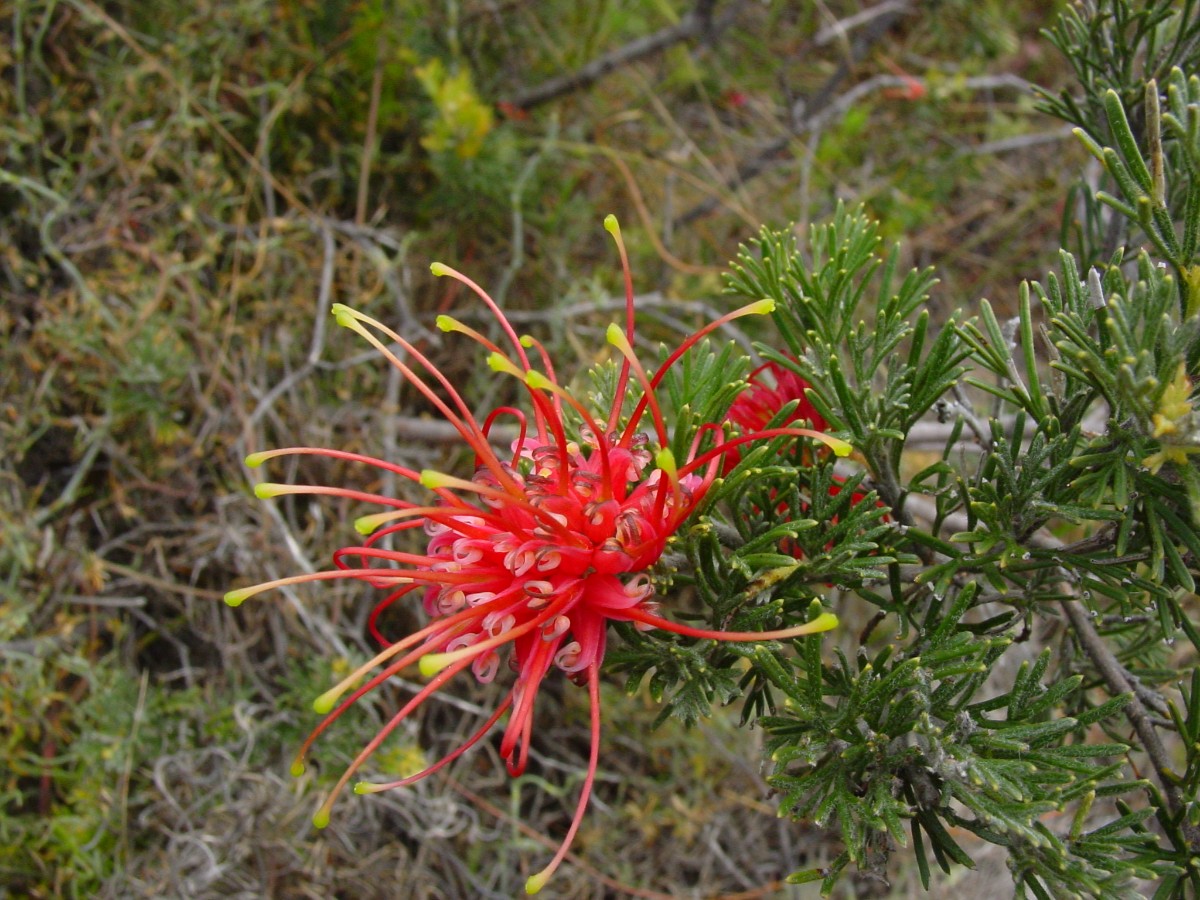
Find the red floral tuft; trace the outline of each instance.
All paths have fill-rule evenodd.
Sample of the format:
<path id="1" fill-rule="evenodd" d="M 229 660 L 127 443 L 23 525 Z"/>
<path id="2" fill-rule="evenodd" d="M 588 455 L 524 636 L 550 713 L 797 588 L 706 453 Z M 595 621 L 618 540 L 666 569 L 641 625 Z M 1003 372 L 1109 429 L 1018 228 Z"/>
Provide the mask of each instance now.
<path id="1" fill-rule="evenodd" d="M 684 341 L 652 375 L 643 370 L 634 353 L 632 285 L 618 227 L 611 217 L 605 223 L 618 242 L 626 281 L 626 327 L 610 326 L 608 337 L 623 358 L 612 406 L 597 416 L 560 385 L 540 343 L 517 335 L 493 300 L 469 278 L 435 262 L 433 274 L 451 276 L 473 289 L 502 325 L 507 350 L 449 316 L 438 317 L 439 328 L 463 334 L 485 347 L 491 368 L 517 378 L 527 389 L 532 416 L 510 406 L 494 410 L 480 424 L 453 385 L 416 347 L 378 321 L 341 305 L 334 308 L 339 322 L 371 342 L 455 427 L 476 455 L 476 471 L 470 480 L 431 471 L 417 472 L 382 460 L 340 451 L 298 447 L 253 454 L 247 461 L 252 467 L 282 455 L 313 454 L 360 462 L 420 483 L 435 494 L 426 506 L 338 487 L 259 484 L 255 493 L 263 498 L 295 493 L 331 495 L 381 505 L 387 511 L 362 518 L 355 525 L 370 537 L 335 554 L 335 570 L 291 577 L 230 592 L 225 598 L 232 606 L 270 587 L 329 579 L 357 579 L 390 592 L 371 615 L 371 630 L 387 647 L 316 701 L 315 709 L 327 715 L 301 747 L 293 771 L 300 772 L 311 743 L 358 699 L 414 663 L 431 679 L 361 751 L 313 818 L 318 826 L 327 825 L 334 798 L 401 721 L 452 677 L 468 668 L 479 682 L 491 682 L 507 665 L 517 672 L 512 686 L 482 727 L 458 748 L 422 772 L 387 784 L 359 782 L 354 791 L 365 794 L 408 785 L 444 767 L 484 737 L 509 712 L 499 750 L 513 776 L 525 771 L 539 686 L 553 668 L 587 687 L 591 708 L 591 749 L 589 766 L 573 821 L 555 857 L 525 885 L 531 894 L 539 890 L 564 858 L 586 808 L 597 767 L 600 735 L 599 676 L 610 621 L 624 621 L 698 638 L 744 641 L 786 638 L 833 628 L 837 619 L 828 613 L 805 625 L 769 632 L 713 632 L 660 617 L 649 571 L 721 471 L 725 457 L 747 442 L 785 435 L 808 435 L 848 453 L 846 444 L 803 428 L 751 429 L 727 439 L 719 423 L 702 426 L 685 460 L 676 461 L 655 393 L 668 370 L 707 333 L 738 316 L 768 312 L 774 304 L 765 300 L 728 313 Z M 380 612 L 410 593 L 419 597 L 431 622 L 398 642 L 388 644 L 375 626 Z M 499 455 L 489 440 L 489 429 L 500 415 L 515 418 L 521 430 L 510 454 Z M 422 528 L 428 539 L 423 553 L 386 549 L 383 537 Z M 623 407 L 631 382 L 641 387 L 641 397 L 626 418 Z M 639 429 L 648 415 L 653 436 Z"/>
<path id="2" fill-rule="evenodd" d="M 788 423 L 807 422 L 813 429 L 824 430 L 827 424 L 805 393 L 809 386 L 808 382 L 791 369 L 774 362 L 767 362 L 753 371 L 748 380 L 748 388 L 737 397 L 728 412 L 728 419 L 744 433 L 751 433 L 762 429 L 785 406 L 795 400 L 799 401 L 795 411 L 788 417 Z M 769 382 L 764 376 L 770 376 Z"/>
<path id="3" fill-rule="evenodd" d="M 795 409 L 787 418 L 785 425 L 804 424 L 818 430 L 823 430 L 829 426 L 807 395 L 809 383 L 791 369 L 772 361 L 755 369 L 748 380 L 748 388 L 735 399 L 726 416 L 743 434 L 760 431 L 786 406 L 794 401 L 799 401 Z M 804 553 L 793 541 L 784 541 L 780 549 L 799 559 Z M 735 450 L 727 454 L 724 466 L 726 475 L 735 467 L 740 457 Z M 844 478 L 834 476 L 834 484 L 829 487 L 829 496 L 836 496 L 841 493 Z M 866 498 L 866 494 L 856 491 L 851 494 L 851 504 L 856 505 Z M 779 507 L 778 512 L 783 513 L 787 509 L 785 504 Z M 883 507 L 884 503 L 877 501 L 877 506 Z M 763 376 L 769 376 L 769 383 Z"/>
<path id="4" fill-rule="evenodd" d="M 732 403 L 727 413 L 727 419 L 743 434 L 753 434 L 760 431 L 786 406 L 794 401 L 800 401 L 784 425 L 805 425 L 822 432 L 828 425 L 805 393 L 810 384 L 791 369 L 774 362 L 767 362 L 753 371 L 748 380 L 748 386 Z M 740 461 L 740 453 L 735 449 L 725 455 L 724 474 L 728 474 Z"/>

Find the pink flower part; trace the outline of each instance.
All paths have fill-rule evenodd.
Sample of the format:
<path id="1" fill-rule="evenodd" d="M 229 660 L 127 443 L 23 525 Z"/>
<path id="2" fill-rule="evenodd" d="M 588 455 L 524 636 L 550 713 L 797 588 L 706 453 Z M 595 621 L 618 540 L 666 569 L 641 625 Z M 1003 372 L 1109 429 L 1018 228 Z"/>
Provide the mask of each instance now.
<path id="1" fill-rule="evenodd" d="M 313 818 L 319 828 L 327 824 L 334 799 L 377 748 L 421 703 L 453 676 L 467 669 L 482 683 L 497 678 L 504 655 L 516 678 L 491 717 L 461 746 L 422 772 L 387 784 L 357 782 L 355 792 L 368 793 L 408 785 L 443 768 L 484 737 L 509 712 L 499 749 L 511 774 L 526 770 L 538 687 L 553 668 L 587 688 L 591 712 L 591 750 L 586 778 L 569 831 L 550 864 L 526 882 L 529 893 L 539 891 L 566 855 L 585 810 L 597 770 L 600 732 L 599 677 L 609 622 L 624 621 L 702 639 L 745 641 L 787 638 L 833 628 L 837 618 L 827 613 L 804 625 L 770 632 L 720 632 L 695 628 L 661 617 L 648 572 L 719 475 L 725 457 L 747 442 L 785 435 L 807 435 L 848 453 L 844 443 L 807 429 L 785 428 L 751 431 L 728 440 L 718 424 L 703 426 L 687 459 L 677 462 L 655 393 L 670 367 L 705 335 L 736 317 L 770 312 L 772 301 L 754 303 L 723 316 L 686 339 L 653 374 L 646 372 L 635 357 L 633 292 L 626 254 L 615 219 L 604 222 L 616 240 L 624 270 L 627 302 L 624 328 L 610 326 L 608 338 L 623 358 L 613 402 L 602 414 L 590 410 L 559 384 L 543 347 L 531 338 L 518 336 L 495 302 L 469 278 L 441 264 L 432 264 L 433 274 L 451 276 L 471 288 L 495 316 L 504 334 L 504 348 L 455 319 L 438 317 L 441 329 L 461 333 L 485 347 L 491 368 L 519 379 L 525 385 L 532 417 L 511 406 L 495 410 L 480 423 L 452 383 L 417 348 L 383 324 L 346 306 L 335 306 L 336 319 L 374 345 L 455 428 L 476 456 L 476 470 L 470 480 L 432 471 L 418 472 L 381 460 L 342 451 L 297 447 L 254 454 L 246 460 L 253 468 L 278 455 L 313 454 L 371 465 L 427 487 L 434 497 L 425 505 L 338 487 L 260 483 L 255 492 L 261 499 L 291 493 L 326 494 L 385 507 L 355 523 L 369 538 L 335 553 L 333 570 L 295 576 L 229 592 L 225 600 L 232 606 L 267 588 L 320 580 L 357 579 L 389 592 L 370 617 L 371 630 L 386 648 L 314 702 L 325 717 L 300 748 L 292 771 L 303 772 L 303 759 L 316 738 L 359 699 L 413 663 L 431 680 L 362 749 Z M 394 643 L 386 641 L 375 626 L 381 611 L 414 592 L 429 617 L 430 624 Z M 509 456 L 498 455 L 487 434 L 499 414 L 515 417 L 522 431 Z M 429 538 L 423 553 L 385 549 L 382 537 L 421 528 Z M 627 416 L 624 402 L 632 384 L 641 388 L 641 397 Z M 705 434 L 716 446 L 700 451 Z M 648 413 L 651 433 L 641 430 Z"/>

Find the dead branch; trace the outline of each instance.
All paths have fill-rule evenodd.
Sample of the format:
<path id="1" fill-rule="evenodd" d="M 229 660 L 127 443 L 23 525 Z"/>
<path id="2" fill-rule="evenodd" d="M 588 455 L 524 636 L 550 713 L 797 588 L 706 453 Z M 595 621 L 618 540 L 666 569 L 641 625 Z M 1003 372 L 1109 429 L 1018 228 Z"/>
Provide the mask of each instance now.
<path id="1" fill-rule="evenodd" d="M 507 102 L 518 109 L 527 110 L 578 90 L 585 89 L 610 72 L 655 54 L 675 44 L 692 39 L 710 42 L 733 21 L 740 4 L 735 4 L 718 18 L 713 17 L 714 0 L 699 0 L 694 9 L 685 15 L 677 24 L 661 29 L 599 56 L 572 73 L 556 77 L 520 93 Z"/>
<path id="2" fill-rule="evenodd" d="M 863 25 L 835 70 L 808 101 L 800 101 L 792 108 L 791 125 L 787 133 L 763 146 L 737 168 L 736 173 L 721 187 L 728 189 L 739 186 L 763 173 L 796 136 L 811 128 L 827 109 L 840 100 L 836 93 L 856 65 L 895 22 L 911 11 L 909 3 L 889 1 L 878 5 L 882 12 L 867 19 L 856 17 L 842 21 L 838 34 L 844 34 L 857 25 Z M 698 204 L 678 217 L 672 227 L 686 225 L 711 213 L 716 206 L 716 201 L 710 198 Z"/>

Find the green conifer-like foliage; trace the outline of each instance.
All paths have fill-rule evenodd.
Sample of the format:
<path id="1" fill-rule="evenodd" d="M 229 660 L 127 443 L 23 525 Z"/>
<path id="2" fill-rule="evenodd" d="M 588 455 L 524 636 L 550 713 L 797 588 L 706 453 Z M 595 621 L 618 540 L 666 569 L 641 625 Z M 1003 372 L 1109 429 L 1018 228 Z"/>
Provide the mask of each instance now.
<path id="1" fill-rule="evenodd" d="M 1116 0 L 1070 8 L 1048 36 L 1070 61 L 1081 83 L 1043 102 L 1045 110 L 1069 122 L 1099 165 L 1099 182 L 1077 184 L 1065 213 L 1060 267 L 994 307 L 986 301 L 935 324 L 926 307 L 933 271 L 902 272 L 865 213 L 840 206 L 832 220 L 808 230 L 766 228 L 743 248 L 727 280 L 731 294 L 774 299 L 776 335 L 758 347 L 764 358 L 804 379 L 806 401 L 855 451 L 855 472 L 815 448 L 762 446 L 747 455 L 705 503 L 704 516 L 681 541 L 679 580 L 692 584 L 711 621 L 745 629 L 755 617 L 801 621 L 818 598 L 860 629 L 833 646 L 819 635 L 794 639 L 794 653 L 778 644 L 711 646 L 631 633 L 614 658 L 636 684 L 645 674 L 670 713 L 692 722 L 712 703 L 745 696 L 745 716 L 763 727 L 781 814 L 840 830 L 844 849 L 830 866 L 796 871 L 791 881 L 821 881 L 827 893 L 850 866 L 882 874 L 895 852 L 913 853 L 927 888 L 932 867 L 972 866 L 962 833 L 1005 847 L 1020 896 L 1186 897 L 1200 890 L 1200 681 L 1195 574 L 1200 566 L 1200 424 L 1192 394 L 1200 369 L 1200 76 L 1200 29 L 1194 3 L 1131 4 Z M 945 426 L 940 452 L 916 452 L 913 429 L 935 415 Z"/>

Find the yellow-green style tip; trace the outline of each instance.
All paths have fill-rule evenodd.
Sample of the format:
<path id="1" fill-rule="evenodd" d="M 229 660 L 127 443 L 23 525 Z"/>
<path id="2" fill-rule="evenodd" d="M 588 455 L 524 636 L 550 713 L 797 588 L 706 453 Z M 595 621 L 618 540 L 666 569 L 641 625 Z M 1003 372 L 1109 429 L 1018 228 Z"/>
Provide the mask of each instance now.
<path id="1" fill-rule="evenodd" d="M 610 214 L 605 216 L 603 223 L 604 228 L 611 234 L 616 235 L 620 235 L 620 228 L 616 215 Z"/>
<path id="2" fill-rule="evenodd" d="M 519 339 L 521 346 L 527 349 L 532 348 L 536 345 L 536 341 L 531 334 L 521 335 Z"/>
<path id="3" fill-rule="evenodd" d="M 491 352 L 487 358 L 487 364 L 493 371 L 500 372 L 512 375 L 518 378 L 524 378 L 524 373 L 513 364 L 507 357 L 497 352 Z"/>
<path id="4" fill-rule="evenodd" d="M 352 310 L 342 304 L 334 304 L 331 310 L 338 325 L 349 328 L 354 328 L 357 324 L 357 320 Z"/>
<path id="5" fill-rule="evenodd" d="M 524 380 L 527 385 L 531 388 L 539 390 L 548 390 L 554 387 L 554 383 L 546 376 L 542 373 L 535 370 L 531 370 L 525 373 Z"/>
<path id="6" fill-rule="evenodd" d="M 527 879 L 525 886 L 525 891 L 527 895 L 535 895 L 540 892 L 547 882 L 549 878 L 548 874 L 544 872 L 540 872 Z"/>
<path id="7" fill-rule="evenodd" d="M 456 319 L 448 315 L 443 314 L 436 316 L 435 324 L 438 329 L 444 332 L 450 332 L 458 330 L 462 327 L 460 322 Z"/>
<path id="8" fill-rule="evenodd" d="M 421 673 L 424 677 L 431 677 L 439 673 L 449 665 L 453 659 L 453 653 L 430 653 L 420 658 L 418 666 Z"/>
<path id="9" fill-rule="evenodd" d="M 672 452 L 669 448 L 662 448 L 655 453 L 655 462 L 658 468 L 662 469 L 670 475 L 676 474 L 677 470 L 676 461 Z"/>
<path id="10" fill-rule="evenodd" d="M 307 769 L 301 761 L 294 761 L 290 768 L 290 773 L 292 777 L 301 777 Z"/>
<path id="11" fill-rule="evenodd" d="M 837 457 L 848 457 L 852 451 L 852 445 L 845 441 L 832 437 L 826 436 L 825 440 L 827 444 L 834 452 Z"/>
<path id="12" fill-rule="evenodd" d="M 250 468 L 258 468 L 272 455 L 268 452 L 258 452 L 247 455 L 244 461 L 246 466 Z"/>
<path id="13" fill-rule="evenodd" d="M 837 626 L 839 621 L 834 613 L 824 612 L 808 623 L 809 633 L 819 633 L 831 630 Z"/>
<path id="14" fill-rule="evenodd" d="M 341 693 L 337 688 L 324 693 L 316 698 L 313 702 L 312 707 L 315 712 L 321 715 L 328 714 L 333 708 Z"/>
<path id="15" fill-rule="evenodd" d="M 430 270 L 433 275 L 439 277 L 449 274 L 450 270 L 447 266 L 440 262 L 435 261 L 430 264 Z"/>
<path id="16" fill-rule="evenodd" d="M 255 496 L 259 499 L 271 499 L 280 495 L 285 491 L 288 486 L 276 483 L 262 482 L 255 485 L 254 490 Z"/>
<path id="17" fill-rule="evenodd" d="M 628 341 L 623 329 L 615 323 L 610 323 L 606 330 L 606 340 L 611 344 L 618 347 L 628 346 Z"/>
<path id="18" fill-rule="evenodd" d="M 421 470 L 419 480 L 422 486 L 432 490 L 446 486 L 450 477 L 438 471 L 430 469 Z"/>
<path id="19" fill-rule="evenodd" d="M 329 825 L 330 819 L 330 813 L 328 809 L 322 808 L 315 813 L 312 820 L 314 826 L 318 829 L 324 829 Z"/>
<path id="20" fill-rule="evenodd" d="M 387 512 L 362 516 L 356 519 L 353 524 L 354 529 L 359 533 L 363 535 L 370 535 L 383 523 L 396 517 L 392 512 Z"/>
<path id="21" fill-rule="evenodd" d="M 223 599 L 226 604 L 231 607 L 236 607 L 242 604 L 247 598 L 253 594 L 253 589 L 238 589 L 227 592 L 224 596 Z"/>
<path id="22" fill-rule="evenodd" d="M 354 793 L 360 795 L 379 793 L 386 791 L 391 787 L 387 784 L 380 784 L 364 781 L 360 781 L 355 784 L 353 788 Z"/>
<path id="23" fill-rule="evenodd" d="M 775 311 L 776 307 L 776 302 L 772 299 L 766 298 L 749 305 L 746 307 L 748 314 L 766 315 Z"/>

